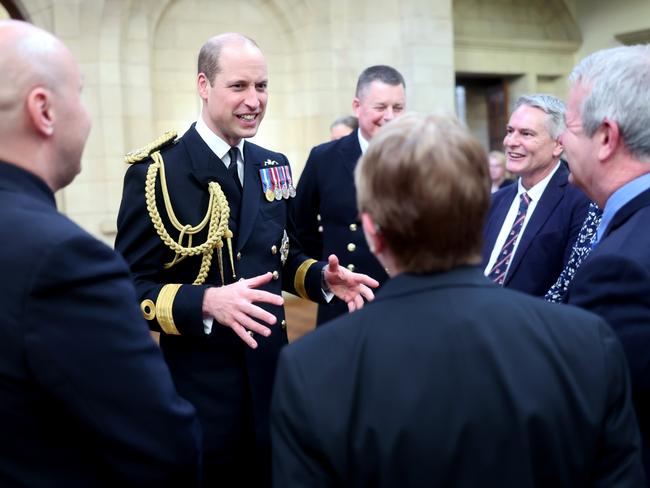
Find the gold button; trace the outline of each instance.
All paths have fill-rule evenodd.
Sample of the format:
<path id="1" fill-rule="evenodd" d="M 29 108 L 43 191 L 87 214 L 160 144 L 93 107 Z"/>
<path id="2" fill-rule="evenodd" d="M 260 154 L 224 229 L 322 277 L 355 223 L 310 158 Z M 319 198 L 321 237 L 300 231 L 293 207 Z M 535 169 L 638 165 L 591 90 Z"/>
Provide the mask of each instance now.
<path id="1" fill-rule="evenodd" d="M 356 245 L 353 243 L 349 243 L 347 246 L 347 250 L 350 252 L 354 252 L 356 249 Z"/>
<path id="2" fill-rule="evenodd" d="M 283 319 L 281 322 L 281 326 L 283 330 L 287 328 L 286 320 Z"/>
<path id="3" fill-rule="evenodd" d="M 353 264 L 349 264 L 346 268 L 352 272 L 356 271 L 355 270 L 355 266 Z"/>
<path id="4" fill-rule="evenodd" d="M 323 231 L 323 226 L 319 226 L 318 228 L 318 232 L 322 233 Z"/>
<path id="5" fill-rule="evenodd" d="M 356 231 L 357 229 L 358 228 L 356 223 L 353 223 L 349 225 L 350 232 L 351 231 Z"/>
<path id="6" fill-rule="evenodd" d="M 271 248 L 271 252 L 273 255 L 277 254 L 277 246 L 275 245 L 274 244 Z"/>
<path id="7" fill-rule="evenodd" d="M 279 272 L 276 270 L 274 270 L 272 274 L 273 280 L 278 280 L 279 278 Z"/>
<path id="8" fill-rule="evenodd" d="M 238 252 L 236 256 L 236 258 L 238 261 L 241 260 L 242 254 L 241 256 L 241 252 Z"/>
<path id="9" fill-rule="evenodd" d="M 321 220 L 321 215 L 319 214 L 317 214 L 316 218 L 318 219 L 316 220 L 320 222 Z"/>

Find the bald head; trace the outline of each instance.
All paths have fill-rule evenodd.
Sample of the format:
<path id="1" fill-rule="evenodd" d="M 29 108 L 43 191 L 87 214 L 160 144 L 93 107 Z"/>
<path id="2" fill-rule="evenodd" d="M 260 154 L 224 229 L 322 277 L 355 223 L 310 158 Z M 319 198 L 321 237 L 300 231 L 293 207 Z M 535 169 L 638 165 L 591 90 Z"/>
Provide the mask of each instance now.
<path id="1" fill-rule="evenodd" d="M 28 92 L 35 86 L 43 86 L 52 90 L 56 89 L 57 82 L 62 75 L 62 67 L 60 63 L 61 54 L 67 50 L 59 40 L 45 31 L 25 22 L 10 20 L 2 20 L 0 24 L 0 76 L 0 136 L 9 128 L 15 125 L 25 98 Z"/>
<path id="2" fill-rule="evenodd" d="M 211 84 L 215 77 L 221 70 L 219 63 L 220 54 L 224 47 L 232 45 L 247 45 L 259 49 L 259 47 L 253 39 L 238 33 L 224 33 L 210 38 L 202 47 L 199 53 L 198 64 L 198 73 L 203 73 Z"/>
<path id="3" fill-rule="evenodd" d="M 80 100 L 81 78 L 78 66 L 70 52 L 61 41 L 51 34 L 28 23 L 14 20 L 2 20 L 0 24 L 0 113 L 0 159 L 22 167 L 42 178 L 54 191 L 69 183 L 79 170 L 81 154 L 90 126 L 89 117 Z"/>

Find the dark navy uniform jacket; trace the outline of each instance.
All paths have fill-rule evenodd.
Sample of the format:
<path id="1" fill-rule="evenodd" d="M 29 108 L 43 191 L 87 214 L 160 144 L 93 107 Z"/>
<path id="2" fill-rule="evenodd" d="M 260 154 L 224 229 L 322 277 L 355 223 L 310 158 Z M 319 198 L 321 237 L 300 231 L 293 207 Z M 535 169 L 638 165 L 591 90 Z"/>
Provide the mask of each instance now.
<path id="1" fill-rule="evenodd" d="M 164 285 L 181 283 L 172 305 L 173 321 L 180 335 L 166 334 L 156 317 L 149 321 L 150 329 L 161 331 L 160 344 L 179 392 L 196 406 L 204 432 L 204 460 L 207 482 L 225 483 L 238 479 L 268 480 L 270 465 L 269 409 L 271 392 L 279 350 L 287 343 L 286 324 L 283 307 L 259 304 L 278 318 L 268 339 L 257 335 L 258 349 L 252 350 L 229 328 L 214 322 L 210 336 L 205 334 L 202 312 L 203 295 L 208 286 L 222 286 L 216 249 L 206 284 L 192 285 L 199 271 L 201 256 L 189 257 L 169 268 L 163 266 L 173 260 L 174 254 L 162 241 L 153 226 L 145 204 L 145 175 L 152 160 L 148 159 L 130 166 L 125 176 L 123 197 L 118 219 L 116 246 L 130 265 L 140 300 L 156 302 Z M 245 141 L 243 154 L 245 163 L 243 193 L 240 198 L 236 184 L 223 163 L 200 137 L 193 125 L 175 144 L 162 149 L 167 185 L 174 213 L 181 223 L 195 225 L 205 217 L 209 199 L 208 185 L 212 180 L 219 183 L 230 205 L 229 228 L 233 231 L 234 279 L 226 247 L 223 252 L 226 284 L 274 271 L 276 279 L 261 288 L 276 294 L 284 290 L 322 302 L 321 271 L 324 264 L 311 261 L 301 253 L 287 211 L 287 199 L 269 202 L 265 199 L 259 171 L 270 164 L 288 165 L 287 157 Z M 157 204 L 165 226 L 175 240 L 178 236 L 167 216 L 158 179 L 156 186 Z M 283 266 L 280 251 L 285 230 L 289 238 L 289 253 Z M 206 242 L 207 228 L 193 237 L 193 246 Z"/>
<path id="2" fill-rule="evenodd" d="M 600 241 L 577 271 L 566 296 L 568 303 L 587 309 L 605 318 L 618 335 L 626 352 L 632 381 L 633 397 L 642 437 L 645 474 L 650 477 L 650 190 L 646 190 L 621 208 L 605 230 Z"/>
<path id="3" fill-rule="evenodd" d="M 347 136 L 317 146 L 312 149 L 297 187 L 297 195 L 292 204 L 298 235 L 306 253 L 315 258 L 326 260 L 330 254 L 335 254 L 342 265 L 353 271 L 366 274 L 382 283 L 388 278 L 385 270 L 369 250 L 362 229 L 357 208 L 354 172 L 358 160 L 362 155 L 356 130 Z M 335 297 L 330 304 L 319 305 L 317 322 L 319 325 L 347 312 L 347 305 Z"/>
<path id="4" fill-rule="evenodd" d="M 374 300 L 361 310 L 341 317 L 290 345 L 281 354 L 272 406 L 273 472 L 275 486 L 296 488 L 347 487 L 490 487 L 641 487 L 645 486 L 640 457 L 638 429 L 630 399 L 630 382 L 622 346 L 604 320 L 577 308 L 554 304 L 491 284 L 477 267 L 465 267 L 438 274 L 400 274 L 387 282 Z"/>
<path id="5" fill-rule="evenodd" d="M 3 273 L 0 288 L 0 438 L 0 487 L 86 487 L 197 486 L 200 474 L 200 429 L 194 408 L 177 394 L 165 363 L 142 318 L 126 264 L 115 252 L 92 237 L 56 210 L 54 195 L 42 180 L 16 166 L 0 162 L 0 269 Z"/>

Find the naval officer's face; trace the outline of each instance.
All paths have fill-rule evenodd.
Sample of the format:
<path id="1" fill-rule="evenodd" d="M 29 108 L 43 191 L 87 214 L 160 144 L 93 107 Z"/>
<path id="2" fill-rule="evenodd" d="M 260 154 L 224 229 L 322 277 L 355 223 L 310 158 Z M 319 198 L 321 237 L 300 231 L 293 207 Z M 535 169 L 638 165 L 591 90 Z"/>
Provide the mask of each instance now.
<path id="1" fill-rule="evenodd" d="M 220 71 L 216 74 L 212 83 L 199 74 L 199 93 L 204 102 L 204 118 L 211 130 L 231 145 L 235 145 L 243 138 L 254 137 L 264 116 L 268 97 L 267 90 L 268 79 L 266 62 L 263 55 L 258 48 L 247 43 L 238 42 L 229 44 L 222 48 L 219 58 Z"/>

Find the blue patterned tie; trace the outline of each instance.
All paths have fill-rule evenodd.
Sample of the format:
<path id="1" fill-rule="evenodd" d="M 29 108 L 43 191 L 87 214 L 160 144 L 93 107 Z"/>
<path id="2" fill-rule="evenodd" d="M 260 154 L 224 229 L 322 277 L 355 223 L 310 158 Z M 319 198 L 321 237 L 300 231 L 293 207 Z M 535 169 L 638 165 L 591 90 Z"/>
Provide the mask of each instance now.
<path id="1" fill-rule="evenodd" d="M 523 226 L 525 219 L 527 210 L 531 200 L 529 196 L 525 192 L 520 195 L 520 205 L 514 222 L 504 244 L 499 253 L 496 261 L 493 267 L 487 277 L 497 284 L 503 286 L 507 271 L 512 258 L 515 244 Z"/>

